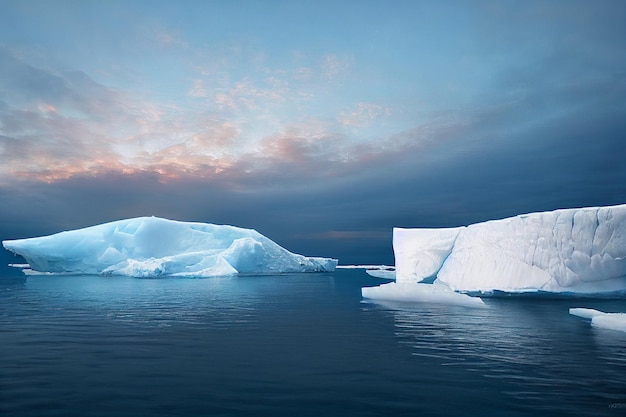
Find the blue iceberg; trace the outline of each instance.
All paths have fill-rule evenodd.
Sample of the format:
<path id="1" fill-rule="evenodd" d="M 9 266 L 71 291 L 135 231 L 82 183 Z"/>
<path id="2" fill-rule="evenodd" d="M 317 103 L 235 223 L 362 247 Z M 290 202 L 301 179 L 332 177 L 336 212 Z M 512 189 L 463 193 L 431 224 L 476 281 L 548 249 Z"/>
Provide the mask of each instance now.
<path id="1" fill-rule="evenodd" d="M 114 275 L 142 277 L 165 276 L 217 276 L 239 274 L 267 274 L 301 272 L 333 272 L 337 264 L 337 259 L 304 256 L 292 253 L 256 231 L 232 226 L 176 221 L 154 217 L 140 217 L 107 223 L 85 228 L 63 232 L 48 236 L 25 239 L 2 241 L 3 246 L 8 250 L 25 258 L 31 271 L 46 273 Z"/>

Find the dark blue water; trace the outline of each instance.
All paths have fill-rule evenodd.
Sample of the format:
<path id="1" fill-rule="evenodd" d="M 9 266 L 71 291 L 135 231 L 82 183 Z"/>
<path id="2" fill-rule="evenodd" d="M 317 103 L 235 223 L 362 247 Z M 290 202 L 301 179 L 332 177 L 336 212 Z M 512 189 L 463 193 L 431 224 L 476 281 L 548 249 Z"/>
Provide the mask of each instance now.
<path id="1" fill-rule="evenodd" d="M 591 307 L 606 311 L 626 311 L 626 300 L 523 298 L 489 298 L 487 309 L 440 306 L 381 305 L 361 302 L 360 287 L 381 283 L 358 270 L 342 270 L 332 274 L 305 274 L 198 279 L 142 279 L 95 276 L 0 278 L 0 416 L 408 416 L 437 415 L 524 416 L 626 416 L 626 333 L 593 328 L 585 321 L 567 314 L 570 307 Z"/>

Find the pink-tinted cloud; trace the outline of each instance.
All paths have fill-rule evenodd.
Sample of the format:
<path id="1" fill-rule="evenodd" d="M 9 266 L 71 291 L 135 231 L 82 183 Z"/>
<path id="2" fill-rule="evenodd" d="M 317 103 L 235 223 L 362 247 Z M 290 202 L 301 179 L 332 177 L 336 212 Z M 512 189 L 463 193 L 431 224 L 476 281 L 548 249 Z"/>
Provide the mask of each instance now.
<path id="1" fill-rule="evenodd" d="M 287 82 L 271 77 L 267 81 L 267 87 L 260 87 L 256 85 L 249 79 L 245 78 L 239 81 L 226 91 L 219 92 L 215 96 L 215 102 L 219 108 L 229 108 L 232 110 L 255 110 L 264 105 L 270 105 L 275 103 L 284 101 L 289 93 L 289 88 Z"/>
<path id="2" fill-rule="evenodd" d="M 214 178 L 230 183 L 266 180 L 270 182 L 288 173 L 293 178 L 318 178 L 357 175 L 369 165 L 402 152 L 422 151 L 451 137 L 458 138 L 466 123 L 453 113 L 437 116 L 411 129 L 368 137 L 355 136 L 355 128 L 374 127 L 393 113 L 389 106 L 368 102 L 358 102 L 333 116 L 327 108 L 308 114 L 314 108 L 307 104 L 309 87 L 290 82 L 276 74 L 270 74 L 260 81 L 245 77 L 234 83 L 221 77 L 227 88 L 211 83 L 212 77 L 195 79 L 189 92 L 191 105 L 176 104 L 149 100 L 101 85 L 83 73 L 56 73 L 31 66 L 12 55 L 4 53 L 1 57 L 7 66 L 15 70 L 4 82 L 8 91 L 15 91 L 17 98 L 0 107 L 0 153 L 2 178 L 6 181 L 13 177 L 53 181 L 84 174 L 155 172 L 165 180 L 184 177 Z M 349 61 L 329 54 L 324 60 L 333 78 L 348 67 Z M 301 115 L 287 117 L 296 108 Z"/>

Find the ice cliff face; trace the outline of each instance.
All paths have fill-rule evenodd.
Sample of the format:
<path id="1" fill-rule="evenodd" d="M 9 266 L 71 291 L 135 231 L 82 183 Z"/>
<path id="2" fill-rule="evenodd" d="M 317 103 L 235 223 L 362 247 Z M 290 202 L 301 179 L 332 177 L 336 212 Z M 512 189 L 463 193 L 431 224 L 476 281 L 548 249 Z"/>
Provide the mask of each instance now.
<path id="1" fill-rule="evenodd" d="M 254 230 L 235 227 L 201 223 L 182 222 L 152 217 L 142 217 L 113 222 L 36 238 L 3 241 L 3 246 L 8 250 L 24 257 L 34 271 L 54 273 L 66 273 L 141 276 L 205 276 L 228 275 L 239 273 L 269 273 L 334 271 L 338 260 L 327 258 L 316 258 L 293 254 Z"/>
<path id="2" fill-rule="evenodd" d="M 512 291 L 537 290 L 556 292 L 602 292 L 626 289 L 626 205 L 619 206 L 570 209 L 528 214 L 456 228 L 444 229 L 394 229 L 393 245 L 396 258 L 396 274 L 398 282 L 416 282 L 436 275 L 436 281 L 458 291 L 489 291 L 493 290 Z"/>

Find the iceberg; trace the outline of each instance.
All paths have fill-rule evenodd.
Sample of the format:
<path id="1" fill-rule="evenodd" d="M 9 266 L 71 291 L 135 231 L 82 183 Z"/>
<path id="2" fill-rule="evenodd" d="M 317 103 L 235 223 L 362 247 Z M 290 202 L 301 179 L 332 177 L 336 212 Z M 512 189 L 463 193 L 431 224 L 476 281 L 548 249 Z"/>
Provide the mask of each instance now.
<path id="1" fill-rule="evenodd" d="M 586 319 L 591 320 L 591 325 L 594 327 L 619 331 L 626 332 L 626 313 L 606 313 L 598 310 L 585 308 L 569 308 L 569 314 Z"/>
<path id="2" fill-rule="evenodd" d="M 398 283 L 416 283 L 436 276 L 434 282 L 447 285 L 453 290 L 463 292 L 491 292 L 495 290 L 509 292 L 540 291 L 555 292 L 594 293 L 621 291 L 626 290 L 626 205 L 559 210 L 526 214 L 454 228 L 434 229 L 415 229 L 393 228 L 393 247 L 396 260 L 396 279 Z"/>
<path id="3" fill-rule="evenodd" d="M 119 275 L 142 277 L 165 276 L 215 276 L 239 274 L 266 274 L 300 272 L 333 272 L 337 264 L 337 259 L 304 256 L 292 253 L 256 231 L 232 226 L 176 221 L 154 217 L 140 217 L 102 224 L 41 237 L 2 241 L 4 248 L 25 258 L 32 270 L 44 273 Z"/>

